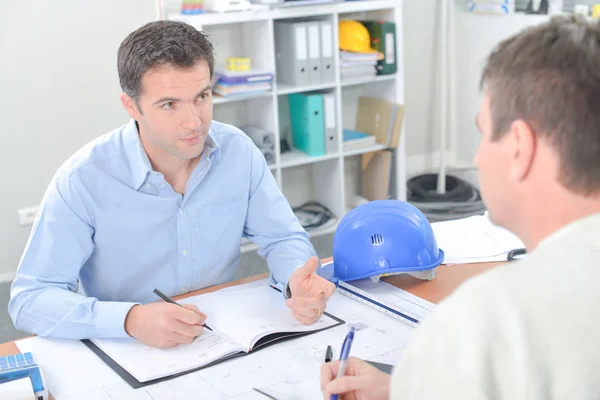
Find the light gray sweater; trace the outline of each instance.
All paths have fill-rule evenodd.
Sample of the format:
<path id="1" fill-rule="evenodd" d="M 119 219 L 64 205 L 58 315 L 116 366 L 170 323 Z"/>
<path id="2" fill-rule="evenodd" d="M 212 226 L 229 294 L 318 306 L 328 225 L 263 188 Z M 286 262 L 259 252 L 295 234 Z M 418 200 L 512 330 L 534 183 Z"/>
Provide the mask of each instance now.
<path id="1" fill-rule="evenodd" d="M 505 264 L 469 280 L 439 305 L 433 313 L 414 332 L 392 377 L 391 398 L 395 400 L 457 399 L 524 399 L 528 400 L 567 399 L 600 399 L 600 213 L 577 221 L 559 230 L 541 242 L 537 249 L 521 261 Z"/>

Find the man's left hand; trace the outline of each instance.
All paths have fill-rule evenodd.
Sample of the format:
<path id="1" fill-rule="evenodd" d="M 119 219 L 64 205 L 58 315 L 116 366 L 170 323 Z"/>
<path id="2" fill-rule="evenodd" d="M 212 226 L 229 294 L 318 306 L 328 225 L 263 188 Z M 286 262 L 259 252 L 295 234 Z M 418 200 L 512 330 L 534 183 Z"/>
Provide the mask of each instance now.
<path id="1" fill-rule="evenodd" d="M 317 257 L 311 257 L 304 265 L 294 272 L 289 281 L 289 287 L 291 294 L 291 298 L 286 301 L 286 305 L 290 308 L 294 317 L 299 321 L 305 324 L 311 324 L 319 320 L 326 307 L 326 303 L 336 290 L 334 284 L 319 276 L 315 272 L 319 264 Z"/>

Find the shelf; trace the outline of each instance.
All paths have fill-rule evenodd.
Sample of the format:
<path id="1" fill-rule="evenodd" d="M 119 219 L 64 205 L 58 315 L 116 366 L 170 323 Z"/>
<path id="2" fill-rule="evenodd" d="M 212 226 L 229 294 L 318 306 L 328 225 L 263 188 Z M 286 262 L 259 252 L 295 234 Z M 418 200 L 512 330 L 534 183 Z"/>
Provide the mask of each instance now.
<path id="1" fill-rule="evenodd" d="M 233 95 L 225 97 L 214 95 L 213 100 L 213 104 L 220 104 L 229 103 L 254 99 L 268 97 L 272 96 L 273 92 L 272 91 L 268 91 L 263 93 L 257 93 L 241 95 Z"/>
<path id="2" fill-rule="evenodd" d="M 282 83 L 277 83 L 277 95 L 286 95 L 295 93 L 299 93 L 327 89 L 333 89 L 336 85 L 334 81 L 330 83 L 310 85 L 300 87 L 289 85 Z"/>
<path id="3" fill-rule="evenodd" d="M 356 149 L 350 150 L 343 153 L 344 157 L 358 155 L 377 151 L 382 150 L 388 149 L 389 148 L 385 145 L 381 144 L 372 145 L 372 146 Z"/>
<path id="4" fill-rule="evenodd" d="M 391 74 L 387 75 L 381 75 L 373 77 L 371 76 L 352 79 L 341 80 L 341 86 L 343 87 L 359 85 L 365 84 L 369 84 L 375 82 L 387 81 L 396 79 L 396 74 Z"/>
<path id="5" fill-rule="evenodd" d="M 307 233 L 309 234 L 310 238 L 314 238 L 330 234 L 335 233 L 336 230 L 339 223 L 337 220 L 336 223 L 332 225 L 328 226 L 324 228 L 319 228 L 312 230 L 308 230 Z M 253 243 L 246 238 L 242 238 L 240 249 L 241 253 L 258 250 L 259 246 Z"/>
<path id="6" fill-rule="evenodd" d="M 301 151 L 296 149 L 290 150 L 292 151 L 281 154 L 280 160 L 280 164 L 281 168 L 286 168 L 308 164 L 314 163 L 327 160 L 333 159 L 338 157 L 338 153 L 328 154 L 322 156 L 312 157 Z"/>
<path id="7" fill-rule="evenodd" d="M 340 14 L 380 10 L 393 9 L 397 6 L 397 0 L 373 0 L 369 1 L 351 1 L 332 3 L 301 5 L 290 7 L 281 7 L 270 9 L 263 6 L 255 6 L 255 9 L 246 11 L 222 13 L 214 13 L 208 12 L 198 15 L 185 15 L 178 13 L 169 14 L 167 19 L 185 22 L 193 26 L 197 29 L 210 25 L 217 25 L 252 22 L 260 20 L 271 20 L 310 17 L 335 14 Z"/>

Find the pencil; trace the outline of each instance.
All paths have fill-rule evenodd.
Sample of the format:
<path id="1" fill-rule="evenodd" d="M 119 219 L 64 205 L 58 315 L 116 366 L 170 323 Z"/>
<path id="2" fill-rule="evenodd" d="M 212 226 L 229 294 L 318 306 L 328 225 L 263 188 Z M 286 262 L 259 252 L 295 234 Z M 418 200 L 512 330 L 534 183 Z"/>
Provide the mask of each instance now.
<path id="1" fill-rule="evenodd" d="M 181 307 L 183 307 L 183 306 L 169 297 L 167 296 L 157 289 L 156 290 L 155 288 L 153 292 L 166 302 L 177 305 Z M 211 331 L 214 331 L 206 324 L 203 325 L 203 327 Z"/>

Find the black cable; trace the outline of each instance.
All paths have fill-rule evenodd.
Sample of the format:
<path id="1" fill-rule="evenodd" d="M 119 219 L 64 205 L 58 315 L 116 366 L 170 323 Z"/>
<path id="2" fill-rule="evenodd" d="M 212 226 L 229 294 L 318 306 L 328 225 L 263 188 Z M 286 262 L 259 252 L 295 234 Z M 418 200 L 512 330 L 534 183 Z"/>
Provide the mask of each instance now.
<path id="1" fill-rule="evenodd" d="M 432 222 L 456 219 L 476 215 L 481 215 L 486 211 L 478 189 L 469 183 L 459 178 L 449 175 L 446 178 L 446 189 L 444 194 L 437 193 L 437 186 L 438 174 L 424 174 L 411 179 L 407 182 L 408 196 L 408 202 L 414 205 L 422 211 L 428 219 Z"/>
<path id="2" fill-rule="evenodd" d="M 316 221 L 308 224 L 302 225 L 304 229 L 309 229 L 321 227 L 335 217 L 332 211 L 322 204 L 318 202 L 314 201 L 310 201 L 292 209 L 295 214 L 302 213 L 308 214 L 314 217 L 319 218 Z"/>

